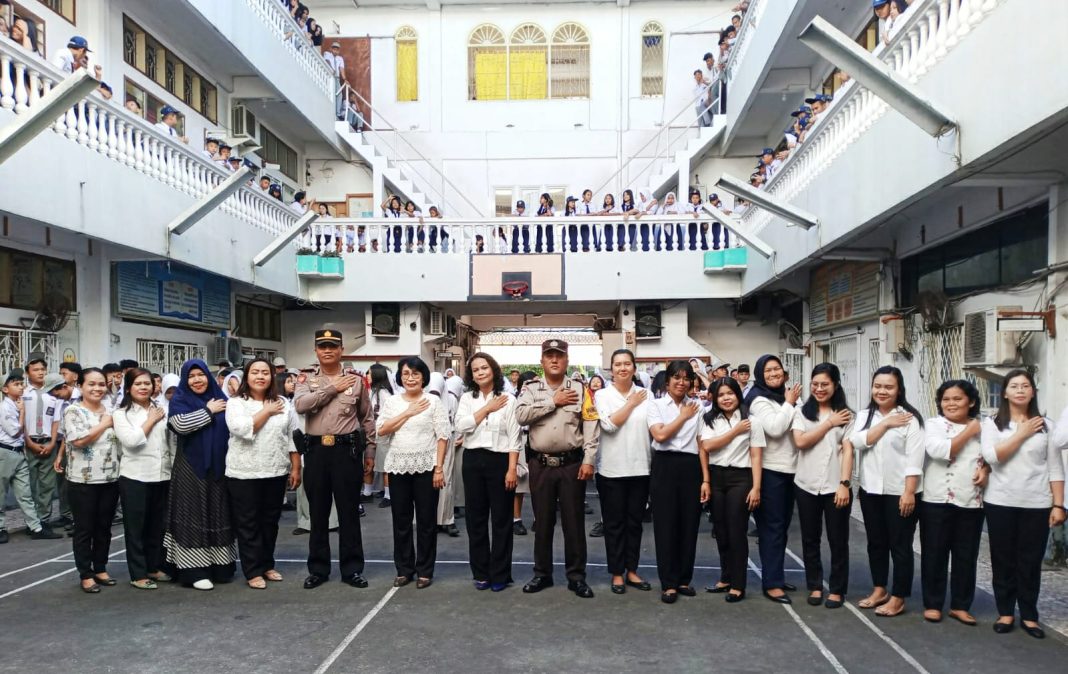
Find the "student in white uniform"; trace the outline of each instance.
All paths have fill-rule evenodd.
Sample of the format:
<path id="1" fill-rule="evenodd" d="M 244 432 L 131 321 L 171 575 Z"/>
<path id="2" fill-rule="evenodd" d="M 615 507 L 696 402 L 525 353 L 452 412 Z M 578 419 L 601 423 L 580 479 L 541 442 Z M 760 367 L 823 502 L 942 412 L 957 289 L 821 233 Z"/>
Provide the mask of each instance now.
<path id="1" fill-rule="evenodd" d="M 673 251 L 676 241 L 682 250 L 682 232 L 681 225 L 670 223 L 665 223 L 658 226 L 656 237 L 658 248 L 662 247 L 667 250 Z M 675 215 L 679 214 L 679 205 L 676 200 L 676 195 L 674 191 L 670 191 L 665 194 L 663 203 L 658 210 L 658 214 L 663 215 Z M 662 227 L 663 241 L 661 244 L 661 237 L 660 232 Z"/>
<path id="2" fill-rule="evenodd" d="M 704 80 L 705 76 L 704 70 L 699 68 L 693 72 L 694 80 L 692 95 L 695 111 L 699 126 L 708 127 L 712 126 L 712 117 L 710 87 Z"/>
<path id="3" fill-rule="evenodd" d="M 23 513 L 30 536 L 34 539 L 55 539 L 63 537 L 43 527 L 33 500 L 28 465 L 23 452 L 24 433 L 23 426 L 24 404 L 22 400 L 24 385 L 23 370 L 14 369 L 4 375 L 2 386 L 2 399 L 0 403 L 0 499 L 6 500 L 8 486 L 13 490 L 15 499 Z M 9 536 L 4 524 L 4 509 L 0 506 L 0 544 L 7 543 Z"/>
<path id="4" fill-rule="evenodd" d="M 178 123 L 178 111 L 171 106 L 165 105 L 160 110 L 160 121 L 153 126 L 166 136 L 171 137 L 184 143 L 188 143 L 188 137 L 179 135 L 176 128 Z"/>
<path id="5" fill-rule="evenodd" d="M 25 412 L 24 435 L 25 455 L 29 469 L 30 483 L 37 512 L 44 531 L 51 531 L 47 522 L 51 514 L 51 504 L 56 488 L 56 474 L 53 468 L 53 462 L 60 446 L 57 439 L 60 419 L 56 414 L 60 404 L 45 388 L 47 365 L 43 354 L 31 354 L 25 369 L 26 384 L 22 399 Z"/>
<path id="6" fill-rule="evenodd" d="M 712 382 L 710 389 L 711 407 L 704 417 L 705 427 L 701 435 L 701 452 L 703 476 L 701 502 L 710 501 L 721 570 L 719 581 L 705 588 L 710 593 L 726 593 L 726 603 L 735 603 L 744 599 L 747 583 L 749 554 L 747 533 L 749 514 L 760 506 L 762 471 L 762 456 L 766 442 L 760 423 L 750 417 L 748 407 L 744 404 L 740 387 L 734 379 L 720 378 Z"/>
<path id="7" fill-rule="evenodd" d="M 68 42 L 66 48 L 57 52 L 53 59 L 53 64 L 63 72 L 69 74 L 73 73 L 82 66 L 87 54 L 91 52 L 88 45 L 86 38 L 79 36 L 72 36 Z"/>
<path id="8" fill-rule="evenodd" d="M 1037 386 L 1028 370 L 1016 369 L 1007 373 L 1002 382 L 1003 397 L 994 418 L 984 420 L 981 435 L 983 459 L 992 467 L 984 502 L 989 537 L 993 588 L 999 617 L 993 628 L 1000 635 L 1013 630 L 1015 609 L 1019 608 L 1022 628 L 1032 637 L 1043 638 L 1037 607 L 1043 556 L 1049 529 L 1065 522 L 1065 471 L 1054 437 L 1052 421 L 1040 415 L 1037 399 Z"/>
<path id="9" fill-rule="evenodd" d="M 830 362 L 814 366 L 810 379 L 810 396 L 803 406 L 795 410 L 792 426 L 794 443 L 798 450 L 797 470 L 794 481 L 798 515 L 802 536 L 802 545 L 809 605 L 818 606 L 821 602 L 828 608 L 841 608 L 848 586 L 850 513 L 853 501 L 851 479 L 854 455 L 849 439 L 853 431 L 855 416 L 849 408 L 842 386 L 839 368 Z M 824 600 L 824 577 L 820 546 L 825 522 L 831 562 L 827 596 Z"/>
<path id="10" fill-rule="evenodd" d="M 940 384 L 935 397 L 939 416 L 927 420 L 925 427 L 925 445 L 927 460 L 924 472 L 924 489 L 919 516 L 921 548 L 921 583 L 924 606 L 924 618 L 930 622 L 941 622 L 948 578 L 950 582 L 950 617 L 968 625 L 976 625 L 976 620 L 969 612 L 975 593 L 977 563 L 984 516 L 982 506 L 983 492 L 989 472 L 981 457 L 979 392 L 973 384 L 965 380 L 949 380 Z M 952 555 L 952 576 L 948 573 Z"/>
<path id="11" fill-rule="evenodd" d="M 860 499 L 867 539 L 867 546 L 873 589 L 870 595 L 857 604 L 862 609 L 875 608 L 878 616 L 893 617 L 905 612 L 905 599 L 911 595 L 914 570 L 913 540 L 917 523 L 916 503 L 921 492 L 925 455 L 922 416 L 907 400 L 902 372 L 893 366 L 884 366 L 876 369 L 872 380 L 870 405 L 859 416 L 857 429 L 850 439 L 860 458 Z M 891 557 L 893 561 L 892 584 L 887 592 Z"/>

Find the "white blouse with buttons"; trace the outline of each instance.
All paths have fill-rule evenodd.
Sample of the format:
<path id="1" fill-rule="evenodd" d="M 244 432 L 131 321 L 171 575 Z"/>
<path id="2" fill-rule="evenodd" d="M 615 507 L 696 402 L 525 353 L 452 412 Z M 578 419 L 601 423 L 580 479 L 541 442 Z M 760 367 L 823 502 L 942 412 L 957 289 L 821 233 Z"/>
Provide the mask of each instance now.
<path id="1" fill-rule="evenodd" d="M 497 396 L 492 394 L 489 400 L 480 393 L 476 399 L 473 392 L 465 392 L 459 399 L 455 416 L 455 432 L 462 436 L 462 444 L 464 448 L 480 448 L 502 453 L 519 452 L 521 447 L 520 440 L 520 428 L 515 417 L 516 399 L 507 393 L 501 393 L 506 399 L 506 405 L 501 409 L 489 413 L 481 424 L 476 424 L 475 413 Z"/>
<path id="2" fill-rule="evenodd" d="M 600 445 L 597 455 L 597 473 L 603 477 L 612 478 L 640 476 L 648 476 L 650 472 L 651 450 L 651 439 L 649 434 L 648 411 L 652 399 L 650 395 L 634 408 L 624 423 L 619 427 L 609 418 L 625 406 L 630 397 L 646 389 L 633 385 L 626 397 L 613 386 L 608 386 L 596 392 L 594 401 L 601 428 Z"/>
<path id="3" fill-rule="evenodd" d="M 866 493 L 882 495 L 903 495 L 906 477 L 915 476 L 919 478 L 915 494 L 923 491 L 923 472 L 925 459 L 924 434 L 917 418 L 913 417 L 907 425 L 888 429 L 873 446 L 867 442 L 867 432 L 885 418 L 879 411 L 875 410 L 867 427 L 855 431 L 850 439 L 859 456 L 860 486 Z M 859 414 L 859 423 L 867 422 L 868 410 L 862 410 Z"/>
<path id="4" fill-rule="evenodd" d="M 799 450 L 795 476 L 795 485 L 807 493 L 815 495 L 832 494 L 836 492 L 841 481 L 841 466 L 844 450 L 843 443 L 848 441 L 853 433 L 856 415 L 846 425 L 833 427 L 813 446 L 804 450 Z M 791 431 L 807 432 L 814 430 L 830 416 L 831 412 L 820 414 L 816 422 L 805 417 L 800 407 L 795 410 Z"/>
<path id="5" fill-rule="evenodd" d="M 798 451 L 794 444 L 791 431 L 794 415 L 794 405 L 788 402 L 778 403 L 764 397 L 757 397 L 749 406 L 750 417 L 759 421 L 766 439 L 766 445 L 762 460 L 764 469 L 785 473 L 795 473 L 797 469 Z"/>
<path id="6" fill-rule="evenodd" d="M 1036 433 L 1025 440 L 1014 454 L 1003 461 L 998 460 L 995 449 L 996 445 L 1003 442 L 1016 432 L 1017 424 L 1010 421 L 1004 430 L 998 429 L 992 418 L 986 418 L 983 422 L 981 433 L 982 457 L 992 467 L 984 499 L 988 503 L 1001 506 L 1024 508 L 1050 508 L 1053 502 L 1050 482 L 1065 481 L 1065 472 L 1059 452 L 1055 444 L 1055 434 L 1052 420 L 1046 419 L 1046 432 Z"/>
<path id="7" fill-rule="evenodd" d="M 976 472 L 983 464 L 980 437 L 971 437 L 954 457 L 949 456 L 951 443 L 968 425 L 951 422 L 941 415 L 927 420 L 925 427 L 925 445 L 927 460 L 924 472 L 924 489 L 922 500 L 929 503 L 948 504 L 964 508 L 978 508 L 982 506 L 983 490 L 972 482 Z"/>
<path id="8" fill-rule="evenodd" d="M 766 444 L 766 438 L 759 421 L 749 416 L 751 426 L 750 430 L 734 437 L 727 446 L 717 451 L 709 452 L 709 464 L 722 467 L 751 468 L 751 447 L 765 448 Z M 710 425 L 706 425 L 701 433 L 701 440 L 708 440 L 725 435 L 743 421 L 739 410 L 735 410 L 729 420 L 721 414 L 717 414 Z"/>
<path id="9" fill-rule="evenodd" d="M 290 453 L 296 451 L 292 436 L 293 431 L 301 427 L 292 404 L 283 397 L 284 408 L 281 413 L 270 416 L 258 431 L 253 432 L 253 416 L 263 409 L 264 402 L 236 396 L 228 399 L 225 415 L 227 426 L 231 434 L 226 459 L 226 477 L 237 479 L 259 479 L 277 477 L 288 474 L 291 468 Z"/>

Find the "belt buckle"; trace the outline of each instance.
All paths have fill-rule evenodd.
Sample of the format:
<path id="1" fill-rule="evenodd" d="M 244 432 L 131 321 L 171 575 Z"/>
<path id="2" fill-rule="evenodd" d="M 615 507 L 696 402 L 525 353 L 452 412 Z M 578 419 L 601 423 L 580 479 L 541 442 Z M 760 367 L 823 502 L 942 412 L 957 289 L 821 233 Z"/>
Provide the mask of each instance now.
<path id="1" fill-rule="evenodd" d="M 553 456 L 545 456 L 545 462 L 548 467 L 558 467 L 562 465 L 562 461 L 561 457 Z"/>
<path id="2" fill-rule="evenodd" d="M 335 445 L 336 441 L 336 435 L 322 435 L 320 443 L 323 446 L 330 447 Z"/>

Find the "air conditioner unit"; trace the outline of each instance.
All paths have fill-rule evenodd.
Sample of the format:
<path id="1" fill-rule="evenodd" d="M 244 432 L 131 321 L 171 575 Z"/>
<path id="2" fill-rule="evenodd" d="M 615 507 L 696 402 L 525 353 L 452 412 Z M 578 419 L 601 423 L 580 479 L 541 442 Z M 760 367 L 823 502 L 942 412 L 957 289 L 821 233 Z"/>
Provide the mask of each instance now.
<path id="1" fill-rule="evenodd" d="M 1017 332 L 998 331 L 998 314 L 1003 311 L 1019 311 L 1023 308 L 1019 306 L 1000 306 L 989 309 L 964 314 L 963 355 L 963 367 L 1003 366 L 1015 363 L 1017 359 L 1016 340 Z"/>
<path id="2" fill-rule="evenodd" d="M 443 336 L 445 333 L 445 313 L 440 309 L 431 309 L 430 312 L 428 335 Z"/>
<path id="3" fill-rule="evenodd" d="M 235 104 L 232 109 L 231 120 L 231 133 L 236 136 L 246 135 L 250 137 L 254 140 L 257 136 L 257 124 L 255 116 L 245 105 L 239 104 Z"/>
<path id="4" fill-rule="evenodd" d="M 240 367 L 244 360 L 244 356 L 241 339 L 234 337 L 216 337 L 213 343 L 211 353 L 211 366 L 223 360 L 228 360 L 234 367 Z"/>
<path id="5" fill-rule="evenodd" d="M 635 325 L 636 339 L 641 340 L 658 339 L 662 336 L 661 309 L 660 305 L 639 305 L 635 307 Z"/>

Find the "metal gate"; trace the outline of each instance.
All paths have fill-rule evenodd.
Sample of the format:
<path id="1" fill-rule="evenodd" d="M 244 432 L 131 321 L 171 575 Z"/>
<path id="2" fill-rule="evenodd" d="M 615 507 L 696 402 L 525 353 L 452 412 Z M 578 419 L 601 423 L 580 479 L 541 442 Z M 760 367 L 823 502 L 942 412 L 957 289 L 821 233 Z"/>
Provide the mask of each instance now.
<path id="1" fill-rule="evenodd" d="M 838 366 L 842 379 L 842 390 L 845 392 L 848 404 L 855 409 L 868 401 L 860 399 L 861 388 L 860 383 L 866 375 L 862 367 L 859 350 L 860 335 L 850 335 L 817 342 L 813 360 L 817 362 L 829 362 Z"/>
<path id="2" fill-rule="evenodd" d="M 786 349 L 779 355 L 784 369 L 788 374 L 788 383 L 799 383 L 803 386 L 802 401 L 807 397 L 806 385 L 808 372 L 805 370 L 803 349 Z"/>
<path id="3" fill-rule="evenodd" d="M 160 374 L 179 373 L 182 365 L 186 360 L 193 358 L 205 359 L 205 346 L 189 343 L 180 343 L 142 339 L 136 339 L 137 361 L 141 367 Z"/>
<path id="4" fill-rule="evenodd" d="M 931 332 L 918 332 L 920 347 L 916 355 L 918 376 L 921 382 L 918 399 L 915 403 L 920 410 L 927 415 L 934 416 L 937 410 L 936 400 L 937 390 L 943 381 L 950 379 L 965 379 L 974 384 L 979 391 L 980 403 L 985 412 L 997 406 L 1001 393 L 1000 382 L 985 379 L 963 369 L 964 354 L 963 333 L 963 325 L 958 325 Z"/>
<path id="5" fill-rule="evenodd" d="M 0 327 L 0 373 L 6 373 L 13 369 L 24 367 L 29 355 L 36 352 L 44 354 L 50 369 L 56 369 L 59 363 L 58 352 L 58 341 L 56 333 L 9 327 Z"/>

